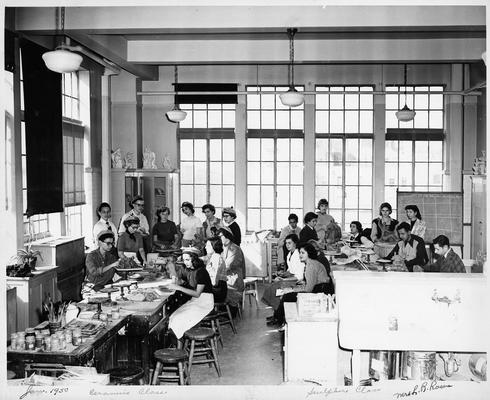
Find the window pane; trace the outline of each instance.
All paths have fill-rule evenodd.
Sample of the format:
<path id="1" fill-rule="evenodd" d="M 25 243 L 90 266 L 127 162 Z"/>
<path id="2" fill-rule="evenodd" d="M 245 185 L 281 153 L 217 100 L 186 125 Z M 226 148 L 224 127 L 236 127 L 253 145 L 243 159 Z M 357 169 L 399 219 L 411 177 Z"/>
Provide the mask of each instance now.
<path id="1" fill-rule="evenodd" d="M 181 200 L 182 202 L 187 201 L 189 201 L 194 204 L 193 187 L 192 185 L 186 185 L 182 184 L 180 185 L 181 191 Z"/>
<path id="2" fill-rule="evenodd" d="M 328 139 L 316 139 L 316 160 L 319 161 L 328 161 Z"/>
<path id="3" fill-rule="evenodd" d="M 248 209 L 247 218 L 247 223 L 248 229 L 254 231 L 258 231 L 261 229 L 260 224 L 260 210 L 256 209 Z"/>
<path id="4" fill-rule="evenodd" d="M 235 166 L 234 162 L 226 162 L 224 163 L 223 164 L 223 184 L 234 184 L 235 180 Z"/>
<path id="5" fill-rule="evenodd" d="M 235 159 L 235 152 L 234 139 L 224 139 L 223 141 L 222 139 L 223 153 L 223 160 L 226 161 L 234 161 Z"/>
<path id="6" fill-rule="evenodd" d="M 429 166 L 429 185 L 441 185 L 442 187 L 442 172 L 443 174 L 442 167 L 442 163 L 430 163 Z"/>
<path id="7" fill-rule="evenodd" d="M 342 161 L 343 148 L 342 139 L 331 139 L 330 142 L 330 161 Z"/>
<path id="8" fill-rule="evenodd" d="M 443 129 L 443 112 L 441 111 L 430 111 L 429 114 L 429 128 L 436 129 Z"/>
<path id="9" fill-rule="evenodd" d="M 360 111 L 360 132 L 363 133 L 373 133 L 373 112 L 371 111 Z"/>
<path id="10" fill-rule="evenodd" d="M 348 185 L 357 185 L 358 183 L 359 176 L 358 165 L 357 163 L 347 163 L 346 161 L 345 166 L 345 184 Z"/>
<path id="11" fill-rule="evenodd" d="M 362 185 L 372 185 L 372 163 L 360 163 L 359 166 L 359 184 Z"/>
<path id="12" fill-rule="evenodd" d="M 248 162 L 247 165 L 247 180 L 249 184 L 260 184 L 260 162 Z"/>
<path id="13" fill-rule="evenodd" d="M 261 102 L 262 100 L 261 107 L 263 109 L 274 109 L 275 107 L 275 95 L 273 94 L 262 94 L 261 97 Z M 273 87 L 262 87 L 262 91 L 273 91 L 276 89 Z"/>
<path id="14" fill-rule="evenodd" d="M 400 163 L 399 166 L 399 185 L 410 186 L 412 185 L 412 163 Z"/>
<path id="15" fill-rule="evenodd" d="M 222 176 L 222 166 L 221 162 L 210 162 L 210 184 L 221 184 Z"/>
<path id="16" fill-rule="evenodd" d="M 399 109 L 398 98 L 398 94 L 387 94 L 385 97 L 385 102 L 386 106 L 385 106 L 387 110 L 397 110 Z"/>
<path id="17" fill-rule="evenodd" d="M 316 108 L 319 109 L 328 109 L 329 107 L 329 96 L 326 94 L 318 94 L 315 96 Z"/>
<path id="18" fill-rule="evenodd" d="M 191 162 L 181 162 L 181 168 L 180 175 L 181 183 L 184 184 L 192 184 L 193 182 L 193 163 Z"/>
<path id="19" fill-rule="evenodd" d="M 360 160 L 363 161 L 372 161 L 372 140 L 370 139 L 361 139 L 359 140 L 360 146 Z"/>
<path id="20" fill-rule="evenodd" d="M 428 161 L 428 141 L 416 141 L 415 144 L 415 161 Z"/>
<path id="21" fill-rule="evenodd" d="M 321 162 L 323 163 L 316 163 L 316 169 L 315 173 L 316 175 L 315 181 L 317 185 L 327 185 L 328 183 L 328 163 L 325 163 Z"/>
<path id="22" fill-rule="evenodd" d="M 259 161 L 260 159 L 260 150 L 261 148 L 260 143 L 260 139 L 248 139 L 247 142 L 247 156 L 248 160 L 253 161 Z"/>
<path id="23" fill-rule="evenodd" d="M 274 120 L 274 111 L 262 111 L 261 114 L 261 128 L 264 129 L 275 129 Z"/>
<path id="24" fill-rule="evenodd" d="M 222 159 L 221 152 L 221 140 L 212 139 L 209 141 L 210 147 L 210 160 L 220 160 Z"/>
<path id="25" fill-rule="evenodd" d="M 386 118 L 385 119 L 386 128 L 398 128 L 398 121 L 396 117 L 396 111 L 387 111 L 385 115 Z"/>
<path id="26" fill-rule="evenodd" d="M 194 188 L 194 201 L 195 201 L 194 205 L 197 209 L 203 207 L 201 206 L 207 203 L 207 192 L 206 185 L 195 185 Z"/>
<path id="27" fill-rule="evenodd" d="M 223 120 L 222 127 L 225 128 L 234 128 L 235 126 L 235 111 L 223 111 Z"/>
<path id="28" fill-rule="evenodd" d="M 223 187 L 222 185 L 223 197 L 223 204 L 226 205 L 234 205 L 235 203 L 235 185 L 224 185 Z"/>
<path id="29" fill-rule="evenodd" d="M 206 150 L 206 140 L 202 140 L 200 139 L 194 141 L 194 160 L 200 161 L 204 161 L 207 159 Z"/>
<path id="30" fill-rule="evenodd" d="M 443 95 L 441 94 L 431 94 L 430 97 L 430 108 L 433 109 L 438 109 L 442 110 L 443 108 Z"/>
<path id="31" fill-rule="evenodd" d="M 385 186 L 385 200 L 393 206 L 395 206 L 397 203 L 397 199 L 396 192 L 397 188 L 392 186 Z"/>
<path id="32" fill-rule="evenodd" d="M 361 186 L 360 188 L 359 186 L 359 208 L 370 209 L 372 209 L 372 188 L 370 187 Z"/>
<path id="33" fill-rule="evenodd" d="M 320 198 L 328 198 L 329 196 L 328 186 L 316 186 L 315 197 L 315 204 L 317 204 Z M 331 200 L 330 203 L 331 205 Z M 301 222 L 301 217 L 300 220 Z"/>
<path id="34" fill-rule="evenodd" d="M 346 155 L 345 157 L 346 161 L 356 161 L 358 160 L 358 156 L 359 146 L 358 139 L 346 139 Z"/>
<path id="35" fill-rule="evenodd" d="M 345 196 L 346 194 L 345 201 L 345 208 L 358 208 L 358 187 L 356 186 L 346 186 L 345 189 Z"/>
<path id="36" fill-rule="evenodd" d="M 412 141 L 400 141 L 399 144 L 399 161 L 412 161 Z"/>
<path id="37" fill-rule="evenodd" d="M 330 208 L 341 208 L 342 206 L 343 195 L 343 191 L 341 186 L 330 186 L 329 189 L 329 196 L 327 197 L 329 201 L 329 204 Z"/>
<path id="38" fill-rule="evenodd" d="M 303 139 L 291 139 L 291 161 L 303 161 L 304 157 L 303 156 Z"/>
<path id="39" fill-rule="evenodd" d="M 207 180 L 207 167 L 205 162 L 195 162 L 194 165 L 194 183 L 201 184 L 206 184 Z"/>
<path id="40" fill-rule="evenodd" d="M 277 207 L 285 208 L 289 208 L 289 186 L 277 186 Z"/>
<path id="41" fill-rule="evenodd" d="M 426 163 L 416 163 L 415 166 L 415 184 L 418 185 L 427 185 L 428 183 L 428 164 Z"/>
<path id="42" fill-rule="evenodd" d="M 397 161 L 398 159 L 398 141 L 393 141 L 387 140 L 385 143 L 385 159 L 388 161 Z"/>
<path id="43" fill-rule="evenodd" d="M 327 111 L 317 111 L 315 114 L 315 132 L 318 133 L 328 133 L 328 124 L 329 112 Z"/>
<path id="44" fill-rule="evenodd" d="M 290 191 L 290 207 L 298 208 L 302 208 L 303 206 L 303 187 L 301 186 L 291 186 Z M 300 216 L 300 220 L 301 222 L 301 218 Z"/>
<path id="45" fill-rule="evenodd" d="M 291 165 L 291 184 L 303 184 L 303 163 L 301 162 L 292 162 Z"/>
<path id="46" fill-rule="evenodd" d="M 276 214 L 277 228 L 279 229 L 283 227 L 284 226 L 288 225 L 288 223 L 289 209 L 278 209 L 276 210 Z"/>
<path id="47" fill-rule="evenodd" d="M 443 156 L 442 151 L 443 146 L 441 141 L 430 141 L 429 143 L 430 161 L 442 161 Z"/>
<path id="48" fill-rule="evenodd" d="M 222 195 L 221 190 L 222 186 L 220 185 L 210 185 L 210 195 L 209 202 L 212 204 L 216 207 L 222 206 Z"/>
<path id="49" fill-rule="evenodd" d="M 428 109 L 429 94 L 417 94 L 413 97 L 415 97 L 415 108 L 418 109 Z M 416 88 L 419 89 L 421 88 Z"/>
<path id="50" fill-rule="evenodd" d="M 261 228 L 264 229 L 274 229 L 274 210 L 272 209 L 264 209 L 262 210 L 261 211 Z"/>
<path id="51" fill-rule="evenodd" d="M 417 128 L 428 128 L 428 112 L 426 111 L 418 111 L 418 109 L 414 118 L 414 127 Z"/>
<path id="52" fill-rule="evenodd" d="M 261 160 L 264 161 L 273 161 L 274 159 L 274 139 L 261 139 Z"/>
<path id="53" fill-rule="evenodd" d="M 261 188 L 261 207 L 274 207 L 274 187 L 272 186 L 267 185 L 262 185 Z"/>
<path id="54" fill-rule="evenodd" d="M 360 109 L 373 109 L 373 95 L 365 94 L 361 94 L 360 97 Z"/>
<path id="55" fill-rule="evenodd" d="M 289 160 L 289 139 L 277 139 L 277 161 L 285 161 Z"/>
<path id="56" fill-rule="evenodd" d="M 358 109 L 359 105 L 359 95 L 355 94 L 345 94 L 345 109 Z M 346 91 L 351 90 L 357 90 L 357 88 L 346 88 Z"/>
<path id="57" fill-rule="evenodd" d="M 272 162 L 265 162 L 261 163 L 261 183 L 264 184 L 273 184 L 274 182 L 274 163 Z"/>
<path id="58" fill-rule="evenodd" d="M 276 111 L 276 129 L 289 129 L 290 124 L 289 123 L 289 111 L 287 110 L 279 110 L 281 111 Z"/>
<path id="59" fill-rule="evenodd" d="M 398 185 L 398 165 L 395 163 L 386 163 L 385 166 L 385 185 Z"/>
<path id="60" fill-rule="evenodd" d="M 329 169 L 330 175 L 330 182 L 329 182 L 332 186 L 332 184 L 341 185 L 342 183 L 342 164 L 338 163 L 330 163 Z"/>
<path id="61" fill-rule="evenodd" d="M 194 120 L 194 128 L 206 128 L 207 126 L 207 120 L 206 111 L 195 111 L 193 112 Z"/>
<path id="62" fill-rule="evenodd" d="M 260 186 L 250 186 L 249 184 L 247 192 L 247 201 L 248 207 L 260 207 Z"/>
<path id="63" fill-rule="evenodd" d="M 344 95 L 342 94 L 331 94 L 330 97 L 330 109 L 343 109 L 344 107 L 343 101 L 344 97 Z M 343 88 L 342 88 L 338 88 L 336 89 L 343 90 Z M 330 88 L 333 90 L 336 88 Z"/>
<path id="64" fill-rule="evenodd" d="M 330 114 L 330 133 L 343 133 L 344 131 L 343 112 L 341 111 L 331 111 Z"/>
<path id="65" fill-rule="evenodd" d="M 371 221 L 374 219 L 370 210 L 359 210 L 359 214 L 358 217 L 363 227 L 363 229 L 367 228 L 371 228 Z"/>
<path id="66" fill-rule="evenodd" d="M 279 162 L 276 164 L 277 170 L 277 183 L 280 184 L 289 184 L 289 177 L 290 173 L 289 168 L 289 163 L 285 162 Z"/>
<path id="67" fill-rule="evenodd" d="M 260 95 L 256 94 L 247 94 L 247 108 L 248 110 L 255 109 L 260 109 Z"/>
<path id="68" fill-rule="evenodd" d="M 291 110 L 291 129 L 303 130 L 304 128 L 304 112 L 300 110 Z"/>
<path id="69" fill-rule="evenodd" d="M 345 111 L 345 133 L 358 133 L 359 131 L 359 118 L 358 111 Z"/>
<path id="70" fill-rule="evenodd" d="M 247 111 L 247 128 L 250 129 L 260 129 L 260 111 Z"/>

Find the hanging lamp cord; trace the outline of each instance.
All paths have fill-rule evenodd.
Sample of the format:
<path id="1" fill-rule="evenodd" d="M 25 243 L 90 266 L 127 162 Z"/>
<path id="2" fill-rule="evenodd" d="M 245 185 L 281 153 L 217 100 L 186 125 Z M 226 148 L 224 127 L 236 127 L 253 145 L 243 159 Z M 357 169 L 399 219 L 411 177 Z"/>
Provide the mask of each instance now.
<path id="1" fill-rule="evenodd" d="M 178 67 L 176 64 L 174 67 L 174 73 L 175 91 L 175 95 L 174 108 L 176 109 L 180 109 L 179 106 L 177 99 L 178 101 Z"/>
<path id="2" fill-rule="evenodd" d="M 296 28 L 288 28 L 287 32 L 289 37 L 289 53 L 290 63 L 288 71 L 288 81 L 290 88 L 294 88 L 294 35 L 296 34 L 297 30 Z"/>
<path id="3" fill-rule="evenodd" d="M 407 104 L 407 64 L 405 64 L 404 69 L 404 89 L 405 105 Z"/>

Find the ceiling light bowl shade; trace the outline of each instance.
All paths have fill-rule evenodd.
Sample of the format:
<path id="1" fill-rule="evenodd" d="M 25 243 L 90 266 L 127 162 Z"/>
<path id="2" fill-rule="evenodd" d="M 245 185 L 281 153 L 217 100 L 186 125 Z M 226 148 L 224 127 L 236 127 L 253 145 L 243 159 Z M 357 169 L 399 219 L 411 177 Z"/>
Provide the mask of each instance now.
<path id="1" fill-rule="evenodd" d="M 304 95 L 293 88 L 290 88 L 288 91 L 279 95 L 281 101 L 284 106 L 293 107 L 297 107 L 303 104 L 304 102 Z"/>
<path id="2" fill-rule="evenodd" d="M 406 104 L 403 108 L 395 113 L 397 119 L 402 122 L 407 122 L 413 120 L 416 114 L 416 112 L 410 109 L 409 109 L 407 105 Z"/>
<path id="3" fill-rule="evenodd" d="M 52 71 L 59 73 L 70 73 L 78 70 L 83 59 L 79 54 L 67 50 L 57 49 L 56 50 L 44 53 L 42 57 L 46 65 L 46 67 Z"/>
<path id="4" fill-rule="evenodd" d="M 174 108 L 166 113 L 166 116 L 169 121 L 174 122 L 179 122 L 183 121 L 186 117 L 187 113 L 177 108 Z"/>

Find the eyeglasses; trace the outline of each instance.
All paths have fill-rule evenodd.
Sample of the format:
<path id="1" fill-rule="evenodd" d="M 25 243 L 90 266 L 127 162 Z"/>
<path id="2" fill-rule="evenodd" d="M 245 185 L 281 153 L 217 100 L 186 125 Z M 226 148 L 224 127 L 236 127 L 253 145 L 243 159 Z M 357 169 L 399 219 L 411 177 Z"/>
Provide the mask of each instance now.
<path id="1" fill-rule="evenodd" d="M 143 207 L 144 205 L 144 203 L 135 203 L 135 205 Z"/>
<path id="2" fill-rule="evenodd" d="M 114 242 L 110 241 L 112 242 L 109 242 L 103 241 L 103 243 L 109 246 L 115 245 L 114 244 Z"/>

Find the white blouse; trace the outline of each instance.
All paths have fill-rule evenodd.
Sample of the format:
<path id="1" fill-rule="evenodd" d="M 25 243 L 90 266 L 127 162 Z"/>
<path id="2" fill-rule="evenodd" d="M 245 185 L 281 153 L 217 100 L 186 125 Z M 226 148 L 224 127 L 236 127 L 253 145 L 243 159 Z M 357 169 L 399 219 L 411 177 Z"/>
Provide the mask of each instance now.
<path id="1" fill-rule="evenodd" d="M 304 274 L 305 264 L 299 260 L 299 252 L 296 248 L 292 253 L 290 251 L 286 257 L 287 261 L 288 271 L 292 274 L 299 280 L 303 280 L 304 276 Z"/>

